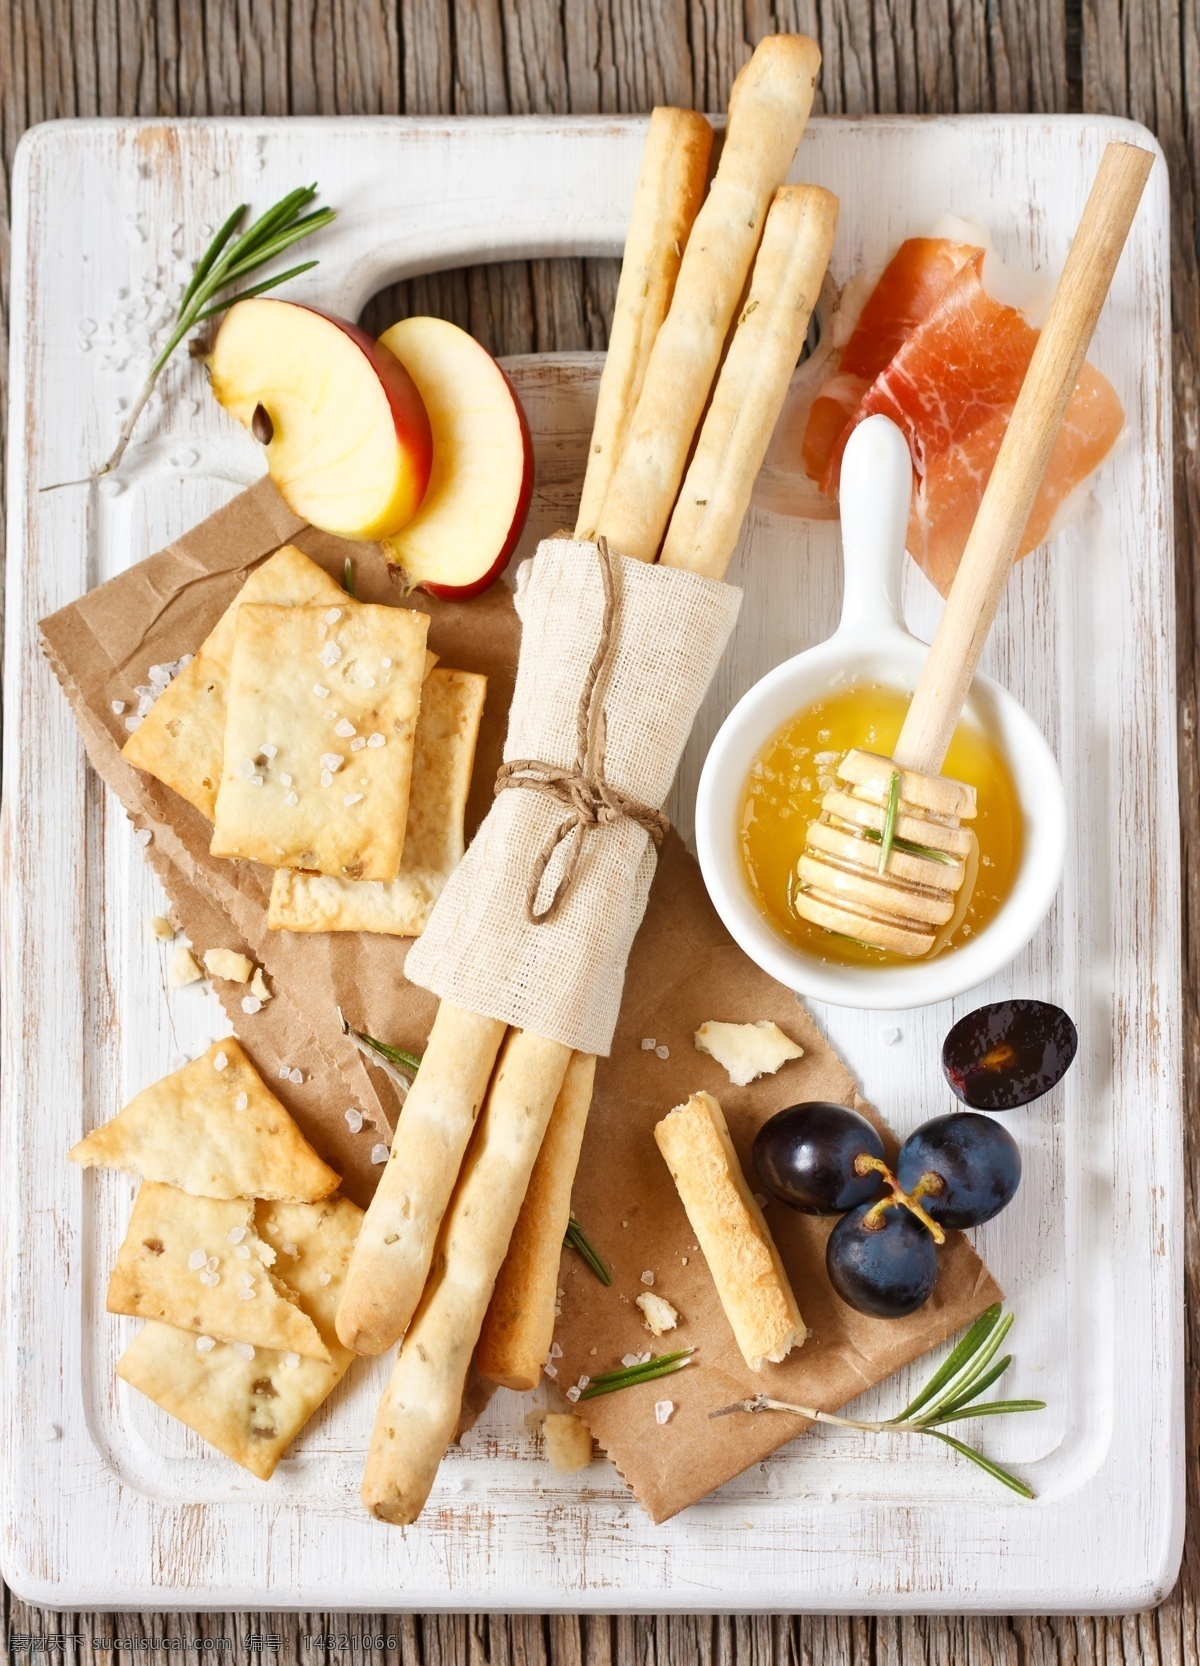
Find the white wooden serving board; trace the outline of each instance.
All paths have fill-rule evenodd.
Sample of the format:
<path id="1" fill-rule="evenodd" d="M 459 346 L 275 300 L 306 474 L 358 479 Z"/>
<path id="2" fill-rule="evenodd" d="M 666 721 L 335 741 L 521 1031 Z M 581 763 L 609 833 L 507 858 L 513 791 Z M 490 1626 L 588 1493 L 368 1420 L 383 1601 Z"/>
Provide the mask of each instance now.
<path id="1" fill-rule="evenodd" d="M 21 1596 L 46 1605 L 550 1610 L 1122 1611 L 1157 1601 L 1176 1577 L 1183 1525 L 1179 949 L 1165 167 L 1155 170 L 1092 352 L 1126 403 L 1130 442 L 1105 471 L 1083 519 L 1017 571 L 984 661 L 1041 724 L 1063 766 L 1072 818 L 1066 880 L 1049 920 L 1007 973 L 955 1004 L 894 1015 L 818 1012 L 869 1095 L 902 1131 L 951 1103 L 937 1063 L 944 1029 L 970 1005 L 1009 993 L 1054 998 L 1078 1020 L 1082 1052 L 1060 1091 L 1013 1118 L 1026 1174 L 1014 1206 L 977 1236 L 1017 1315 L 1010 1391 L 1046 1399 L 1044 1414 L 974 1426 L 985 1448 L 1029 1477 L 1039 1497 L 1022 1504 L 932 1442 L 811 1433 L 664 1527 L 651 1526 L 606 1462 L 577 1477 L 556 1477 L 534 1453 L 520 1397 L 501 1391 L 463 1450 L 448 1456 L 419 1527 L 392 1531 L 366 1518 L 356 1492 L 383 1364 L 356 1370 L 264 1487 L 113 1381 L 112 1364 L 133 1326 L 103 1313 L 104 1283 L 129 1212 L 129 1180 L 77 1171 L 63 1157 L 72 1142 L 225 1026 L 204 990 L 169 991 L 146 918 L 162 904 L 123 814 L 88 770 L 69 710 L 38 652 L 36 622 L 191 526 L 257 475 L 256 451 L 215 406 L 185 355 L 172 368 L 114 489 L 38 490 L 85 474 L 107 451 L 187 263 L 237 200 L 264 207 L 298 182 L 317 179 L 341 218 L 319 241 L 320 266 L 290 290 L 353 318 L 373 292 L 399 277 L 485 260 L 618 253 L 644 130 L 642 120 L 325 120 L 50 124 L 25 137 L 16 161 L 3 855 L 3 1568 Z M 843 199 L 833 273 L 839 282 L 948 210 L 988 221 L 1004 257 L 1057 269 L 1106 138 L 1151 136 L 1115 120 L 986 118 L 813 122 L 795 168 Z M 729 705 L 769 666 L 832 629 L 841 588 L 835 525 L 789 522 L 754 509 L 731 579 L 746 586 L 743 616 L 682 766 L 674 811 L 685 831 L 705 749 Z M 568 518 L 597 370 L 595 358 L 515 362 L 538 443 L 540 486 L 526 543 Z M 910 622 L 929 635 L 937 598 L 909 572 Z M 863 1404 L 885 1416 L 905 1401 L 907 1381 L 889 1382 Z"/>

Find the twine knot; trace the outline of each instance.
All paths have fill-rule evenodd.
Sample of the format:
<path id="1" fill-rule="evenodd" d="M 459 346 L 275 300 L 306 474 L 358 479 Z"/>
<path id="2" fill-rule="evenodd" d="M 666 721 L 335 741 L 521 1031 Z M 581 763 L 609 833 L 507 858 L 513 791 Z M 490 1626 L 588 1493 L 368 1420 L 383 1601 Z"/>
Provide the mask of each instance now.
<path id="1" fill-rule="evenodd" d="M 605 599 L 599 640 L 582 687 L 577 710 L 577 756 L 573 768 L 563 768 L 532 759 L 513 760 L 500 767 L 494 789 L 496 795 L 510 788 L 532 789 L 548 794 L 571 811 L 547 837 L 531 869 L 525 902 L 526 918 L 535 925 L 552 919 L 575 883 L 586 830 L 628 819 L 639 825 L 659 847 L 671 824 L 665 814 L 618 791 L 605 778 L 606 719 L 602 707 L 598 709 L 597 688 L 613 647 L 616 600 L 612 559 L 605 537 L 599 536 L 596 545 Z M 543 877 L 557 849 L 566 842 L 569 846 L 561 873 L 545 908 L 537 908 Z"/>

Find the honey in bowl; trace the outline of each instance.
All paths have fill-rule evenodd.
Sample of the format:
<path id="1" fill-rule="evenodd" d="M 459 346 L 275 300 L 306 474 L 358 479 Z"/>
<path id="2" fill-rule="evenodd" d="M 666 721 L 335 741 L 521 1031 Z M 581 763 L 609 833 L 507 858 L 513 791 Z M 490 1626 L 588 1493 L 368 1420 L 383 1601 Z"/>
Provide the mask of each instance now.
<path id="1" fill-rule="evenodd" d="M 751 890 L 760 909 L 787 940 L 821 960 L 847 965 L 905 963 L 904 957 L 825 930 L 801 917 L 793 907 L 799 861 L 809 824 L 820 817 L 824 792 L 832 785 L 839 761 L 854 747 L 889 757 L 896 744 L 912 695 L 874 682 L 859 682 L 834 691 L 786 721 L 762 747 L 752 763 L 742 800 L 740 846 Z M 994 917 L 1009 894 L 1020 862 L 1022 819 L 1015 788 L 1001 753 L 981 729 L 966 718 L 960 720 L 946 757 L 943 774 L 975 787 L 979 809 L 973 825 L 979 848 L 978 872 L 962 918 L 934 952 L 949 952 L 979 933 Z"/>

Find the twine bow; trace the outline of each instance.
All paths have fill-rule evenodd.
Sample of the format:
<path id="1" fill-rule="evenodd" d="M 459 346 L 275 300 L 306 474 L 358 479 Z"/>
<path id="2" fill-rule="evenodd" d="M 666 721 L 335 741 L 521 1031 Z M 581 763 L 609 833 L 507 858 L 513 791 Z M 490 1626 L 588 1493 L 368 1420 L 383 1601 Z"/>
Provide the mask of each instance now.
<path id="1" fill-rule="evenodd" d="M 570 813 L 548 836 L 532 866 L 525 900 L 526 916 L 533 925 L 552 920 L 576 880 L 586 830 L 629 819 L 644 829 L 659 847 L 670 824 L 664 813 L 622 794 L 605 779 L 606 723 L 604 709 L 596 710 L 596 690 L 613 646 L 616 599 L 612 560 L 605 537 L 599 536 L 596 546 L 605 596 L 599 641 L 586 675 L 577 707 L 577 755 L 574 768 L 562 768 L 536 760 L 513 760 L 500 767 L 494 789 L 496 795 L 509 788 L 534 789 L 548 794 L 570 809 Z M 564 843 L 570 844 L 561 873 L 546 906 L 539 911 L 537 903 L 543 877 L 556 851 Z M 594 769 L 589 771 L 589 758 L 594 755 Z"/>

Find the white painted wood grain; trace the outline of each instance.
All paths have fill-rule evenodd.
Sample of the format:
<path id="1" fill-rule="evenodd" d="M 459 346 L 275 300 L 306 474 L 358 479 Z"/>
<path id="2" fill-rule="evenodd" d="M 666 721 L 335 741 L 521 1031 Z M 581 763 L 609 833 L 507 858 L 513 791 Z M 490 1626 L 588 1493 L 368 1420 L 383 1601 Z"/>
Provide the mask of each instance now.
<path id="1" fill-rule="evenodd" d="M 645 123 L 603 118 L 477 122 L 366 120 L 55 124 L 24 140 L 16 168 L 3 863 L 4 1571 L 21 1595 L 47 1604 L 525 1609 L 1125 1610 L 1153 1601 L 1173 1579 L 1182 1533 L 1182 1188 L 1179 1085 L 1179 899 L 1175 770 L 1165 169 L 1153 178 L 1092 352 L 1125 401 L 1131 435 L 1080 521 L 1014 577 L 984 661 L 1040 723 L 1060 759 L 1073 812 L 1066 880 L 1050 919 L 1012 968 L 969 998 L 895 1017 L 825 1007 L 816 1014 L 873 1098 L 901 1130 L 949 1105 L 937 1058 L 945 1027 L 976 1002 L 1011 992 L 1059 1000 L 1080 1022 L 1081 1059 L 1057 1094 L 1013 1118 L 1026 1166 L 1016 1203 L 976 1238 L 1018 1312 L 1012 1390 L 1048 1400 L 1044 1415 L 980 1428 L 990 1452 L 1023 1468 L 1040 1494 L 1033 1506 L 1011 1501 L 965 1465 L 914 1440 L 872 1448 L 844 1431 L 809 1435 L 661 1529 L 648 1524 L 608 1465 L 565 1479 L 531 1458 L 523 1398 L 501 1391 L 463 1452 L 450 1455 L 419 1528 L 392 1532 L 365 1518 L 356 1489 L 383 1364 L 355 1371 L 264 1488 L 111 1378 L 130 1323 L 103 1314 L 105 1278 L 129 1211 L 128 1180 L 74 1171 L 62 1155 L 79 1134 L 226 1026 L 203 990 L 169 991 L 145 921 L 162 903 L 121 810 L 88 773 L 67 707 L 37 652 L 36 620 L 180 533 L 246 483 L 260 464 L 181 357 L 129 454 L 120 489 L 39 492 L 102 458 L 142 371 L 138 350 L 173 297 L 184 260 L 236 199 L 262 205 L 313 176 L 342 215 L 294 292 L 351 315 L 390 280 L 481 259 L 618 252 Z M 843 198 L 834 274 L 841 280 L 947 209 L 988 222 L 1005 257 L 1056 267 L 1106 138 L 1150 135 L 1115 120 L 986 118 L 813 122 L 795 168 Z M 672 812 L 686 833 L 703 753 L 730 704 L 768 667 L 833 628 L 841 589 L 835 526 L 787 521 L 753 508 L 731 578 L 747 590 L 742 618 L 684 758 Z M 540 480 L 524 548 L 571 517 L 599 361 L 584 357 L 511 362 L 535 432 Z M 913 628 L 931 635 L 938 599 L 912 568 L 905 601 Z M 895 1381 L 865 1403 L 893 1410 L 906 1386 Z"/>

